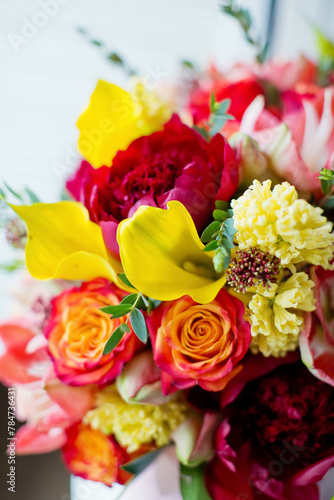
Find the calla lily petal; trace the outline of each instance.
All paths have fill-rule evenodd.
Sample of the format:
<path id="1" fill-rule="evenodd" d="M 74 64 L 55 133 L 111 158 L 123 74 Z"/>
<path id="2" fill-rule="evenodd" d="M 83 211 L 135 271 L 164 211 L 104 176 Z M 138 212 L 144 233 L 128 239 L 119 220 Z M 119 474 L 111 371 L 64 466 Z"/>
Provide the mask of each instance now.
<path id="1" fill-rule="evenodd" d="M 167 204 L 168 210 L 147 206 L 141 206 L 132 218 L 122 221 L 118 228 L 117 237 L 120 248 L 121 260 L 126 274 L 131 283 L 138 289 L 145 294 L 156 299 L 165 301 L 177 299 L 184 295 L 190 295 L 197 303 L 207 303 L 212 301 L 223 286 L 226 280 L 225 276 L 219 276 L 215 273 L 212 261 L 213 253 L 203 252 L 204 246 L 200 240 L 193 221 L 189 213 L 179 201 L 172 201 Z"/>
<path id="2" fill-rule="evenodd" d="M 80 135 L 78 145 L 79 150 L 86 159 L 90 162 L 93 167 L 98 168 L 103 165 L 110 166 L 113 158 L 118 150 L 126 148 L 138 135 L 138 131 L 136 127 L 137 120 L 134 103 L 129 93 L 117 86 L 104 81 L 100 80 L 97 85 L 91 97 L 89 106 L 86 110 L 79 118 L 77 122 L 77 126 L 80 131 Z"/>
<path id="3" fill-rule="evenodd" d="M 157 130 L 170 118 L 170 108 L 154 93 L 145 89 L 143 84 L 139 80 L 130 94 L 116 85 L 100 80 L 97 85 L 91 97 L 89 105 L 85 112 L 79 118 L 77 123 L 80 133 L 78 144 L 78 149 L 94 168 L 105 166 L 110 167 L 113 159 L 119 150 L 125 150 L 131 142 L 141 136 L 148 135 Z"/>
<path id="4" fill-rule="evenodd" d="M 25 221 L 28 227 L 28 241 L 26 247 L 26 262 L 28 270 L 33 277 L 42 280 L 56 278 L 75 280 L 91 280 L 96 277 L 104 277 L 113 281 L 124 288 L 117 275 L 122 272 L 122 267 L 120 262 L 108 255 L 103 239 L 101 228 L 89 220 L 88 211 L 81 203 L 64 201 L 50 204 L 36 203 L 30 206 L 11 206 L 14 211 Z"/>

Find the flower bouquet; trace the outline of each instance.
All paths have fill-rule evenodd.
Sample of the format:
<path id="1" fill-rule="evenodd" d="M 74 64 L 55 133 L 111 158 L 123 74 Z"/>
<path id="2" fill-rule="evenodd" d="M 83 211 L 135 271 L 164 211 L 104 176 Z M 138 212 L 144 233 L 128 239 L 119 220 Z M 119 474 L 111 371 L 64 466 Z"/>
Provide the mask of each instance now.
<path id="1" fill-rule="evenodd" d="M 191 77 L 173 89 L 174 100 L 147 89 L 140 79 L 132 80 L 130 92 L 100 80 L 78 122 L 80 151 L 85 159 L 67 181 L 64 199 L 56 203 L 40 203 L 29 189 L 23 196 L 12 191 L 21 203 L 10 203 L 4 189 L 2 195 L 20 219 L 11 218 L 7 227 L 8 240 L 18 247 L 24 243 L 27 269 L 34 279 L 50 281 L 36 291 L 31 280 L 23 285 L 30 289 L 29 314 L 0 325 L 1 352 L 0 375 L 2 382 L 16 389 L 16 417 L 27 422 L 14 435 L 17 454 L 44 453 L 61 448 L 64 462 L 72 474 L 113 487 L 115 483 L 127 485 L 168 447 L 174 447 L 180 467 L 180 489 L 183 500 L 276 500 L 319 499 L 318 482 L 334 464 L 334 236 L 332 232 L 334 172 L 334 48 L 327 39 L 327 49 L 319 65 L 305 58 L 281 64 L 273 61 L 236 66 L 225 75 L 213 67 L 203 74 L 191 69 Z"/>

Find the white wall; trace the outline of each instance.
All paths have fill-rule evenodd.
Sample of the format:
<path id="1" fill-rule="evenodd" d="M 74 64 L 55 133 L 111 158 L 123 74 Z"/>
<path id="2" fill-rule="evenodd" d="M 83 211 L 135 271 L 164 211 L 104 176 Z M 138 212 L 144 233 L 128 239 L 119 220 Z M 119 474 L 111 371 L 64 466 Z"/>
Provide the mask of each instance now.
<path id="1" fill-rule="evenodd" d="M 37 192 L 43 201 L 57 200 L 62 181 L 59 171 L 59 164 L 73 169 L 77 162 L 76 150 L 77 132 L 75 126 L 76 119 L 84 108 L 98 77 L 126 85 L 122 71 L 107 62 L 98 49 L 90 45 L 75 31 L 78 26 L 88 28 L 94 37 L 105 42 L 112 51 L 119 52 L 134 67 L 157 78 L 157 84 L 176 74 L 178 60 L 189 59 L 203 66 L 209 61 L 216 61 L 225 68 L 238 59 L 249 60 L 253 53 L 243 38 L 235 21 L 219 15 L 216 0 L 0 0 L 0 177 L 18 190 L 27 184 Z M 288 56 L 304 48 L 310 54 L 314 53 L 312 35 L 305 19 L 313 18 L 328 31 L 333 24 L 334 2 L 327 0 L 278 0 L 278 26 L 275 31 L 274 46 L 279 55 Z M 257 28 L 265 34 L 269 0 L 243 0 L 243 4 L 251 8 Z M 8 314 L 7 277 L 0 273 L 0 315 Z M 48 1 L 59 7 L 53 16 L 41 13 Z M 1 238 L 0 263 L 8 260 L 10 255 Z M 29 21 L 41 26 L 29 35 Z"/>

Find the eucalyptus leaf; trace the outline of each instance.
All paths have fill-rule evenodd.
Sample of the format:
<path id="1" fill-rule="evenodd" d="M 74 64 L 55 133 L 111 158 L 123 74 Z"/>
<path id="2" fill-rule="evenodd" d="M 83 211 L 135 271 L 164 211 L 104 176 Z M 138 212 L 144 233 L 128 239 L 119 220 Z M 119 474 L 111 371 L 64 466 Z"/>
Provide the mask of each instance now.
<path id="1" fill-rule="evenodd" d="M 218 242 L 215 240 L 214 240 L 210 242 L 204 247 L 203 251 L 204 250 L 205 252 L 209 252 L 217 249 L 218 245 Z"/>
<path id="2" fill-rule="evenodd" d="M 224 227 L 226 230 L 230 235 L 234 235 L 236 232 L 236 230 L 234 226 L 234 222 L 232 218 L 228 218 L 224 223 Z"/>
<path id="3" fill-rule="evenodd" d="M 216 200 L 215 203 L 215 208 L 220 210 L 227 211 L 228 214 L 228 209 L 229 205 L 228 202 L 221 200 Z"/>
<path id="4" fill-rule="evenodd" d="M 123 337 L 125 333 L 127 333 L 131 331 L 127 324 L 123 323 L 117 328 L 116 328 L 107 342 L 105 346 L 103 351 L 103 355 L 109 354 L 118 344 Z"/>
<path id="5" fill-rule="evenodd" d="M 40 200 L 36 194 L 27 187 L 25 187 L 25 190 L 31 202 L 32 203 L 36 203 L 40 202 Z"/>
<path id="6" fill-rule="evenodd" d="M 123 316 L 131 311 L 133 305 L 129 304 L 120 304 L 118 305 L 112 305 L 104 307 L 103 306 L 100 310 L 105 313 L 110 314 L 114 316 L 116 315 L 120 315 L 119 317 Z"/>
<path id="7" fill-rule="evenodd" d="M 139 474 L 149 465 L 151 464 L 164 448 L 159 448 L 159 449 L 149 452 L 134 459 L 120 466 L 121 468 L 122 469 L 132 474 L 138 475 Z"/>
<path id="8" fill-rule="evenodd" d="M 8 191 L 16 198 L 20 201 L 22 202 L 23 200 L 22 201 L 22 196 L 15 191 L 4 181 L 4 184 Z"/>
<path id="9" fill-rule="evenodd" d="M 136 334 L 139 339 L 142 342 L 146 344 L 148 339 L 148 333 L 146 324 L 145 319 L 142 313 L 139 309 L 136 308 L 131 311 L 130 317 L 131 325 L 135 334 Z"/>
<path id="10" fill-rule="evenodd" d="M 222 224 L 218 221 L 214 221 L 204 230 L 201 236 L 201 240 L 205 243 L 209 242 L 212 238 L 215 232 L 219 230 L 221 225 Z"/>
<path id="11" fill-rule="evenodd" d="M 126 304 L 128 304 L 133 305 L 136 301 L 138 297 L 138 294 L 134 293 L 132 294 L 130 294 L 124 297 L 122 301 L 121 300 L 121 305 Z"/>

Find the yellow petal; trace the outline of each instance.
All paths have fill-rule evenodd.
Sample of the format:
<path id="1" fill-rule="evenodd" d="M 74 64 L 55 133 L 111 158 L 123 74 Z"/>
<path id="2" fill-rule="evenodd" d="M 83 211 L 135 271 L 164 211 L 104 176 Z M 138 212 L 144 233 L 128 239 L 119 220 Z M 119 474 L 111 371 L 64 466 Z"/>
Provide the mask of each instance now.
<path id="1" fill-rule="evenodd" d="M 100 80 L 91 97 L 89 106 L 86 110 L 79 118 L 77 122 L 77 126 L 80 131 L 80 135 L 78 144 L 79 150 L 87 160 L 91 163 L 93 167 L 98 168 L 103 165 L 110 166 L 113 158 L 118 150 L 126 149 L 129 144 L 140 135 L 137 128 L 137 115 L 132 97 L 129 93 L 117 86 Z"/>
<path id="2" fill-rule="evenodd" d="M 170 201 L 167 210 L 142 205 L 136 212 L 132 218 L 122 221 L 118 228 L 117 239 L 119 243 L 121 259 L 125 272 L 131 283 L 143 293 L 155 299 L 162 300 L 173 300 L 185 295 L 191 296 L 196 302 L 207 303 L 213 300 L 226 281 L 225 276 L 219 276 L 215 273 L 212 260 L 213 253 L 207 253 L 203 251 L 204 246 L 200 240 L 191 216 L 183 205 L 177 201 Z"/>
<path id="3" fill-rule="evenodd" d="M 28 227 L 28 241 L 26 247 L 26 259 L 27 267 L 32 276 L 41 280 L 53 278 L 76 280 L 90 280 L 96 277 L 104 277 L 111 280 L 124 287 L 116 274 L 122 272 L 121 263 L 108 255 L 104 243 L 100 226 L 89 220 L 88 211 L 81 203 L 63 201 L 51 204 L 37 203 L 30 206 L 11 206 L 16 213 L 25 221 Z"/>

